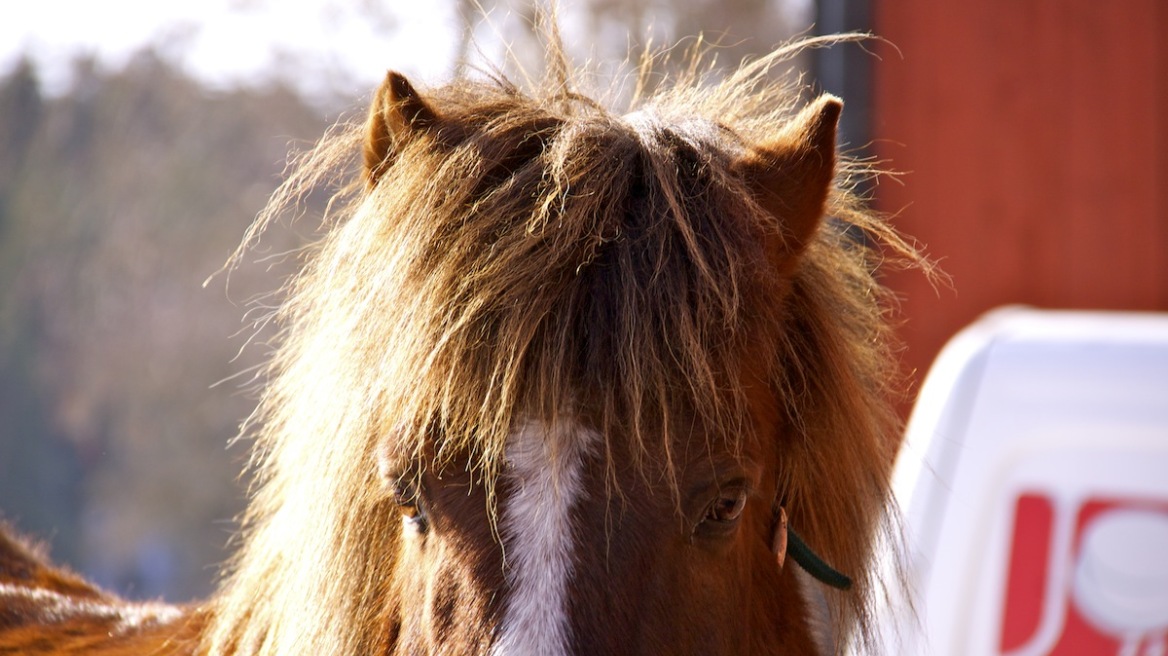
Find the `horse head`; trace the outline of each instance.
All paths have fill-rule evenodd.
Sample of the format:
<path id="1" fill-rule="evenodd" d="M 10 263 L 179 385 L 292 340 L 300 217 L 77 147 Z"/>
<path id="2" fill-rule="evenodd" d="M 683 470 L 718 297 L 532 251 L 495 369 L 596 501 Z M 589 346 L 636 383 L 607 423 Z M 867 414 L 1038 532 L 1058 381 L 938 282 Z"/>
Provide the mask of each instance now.
<path id="1" fill-rule="evenodd" d="M 309 257 L 280 314 L 287 327 L 256 422 L 260 481 L 241 553 L 212 612 L 211 649 L 271 652 L 521 654 L 834 653 L 863 634 L 873 593 L 870 556 L 884 516 L 898 425 L 888 403 L 888 327 L 873 270 L 874 242 L 893 235 L 848 191 L 835 145 L 841 101 L 825 94 L 793 112 L 796 96 L 763 83 L 760 68 L 710 88 L 692 86 L 659 93 L 630 114 L 614 113 L 562 84 L 533 95 L 502 80 L 458 81 L 422 92 L 393 72 L 375 95 L 366 123 L 340 142 L 363 155 L 361 190 Z"/>

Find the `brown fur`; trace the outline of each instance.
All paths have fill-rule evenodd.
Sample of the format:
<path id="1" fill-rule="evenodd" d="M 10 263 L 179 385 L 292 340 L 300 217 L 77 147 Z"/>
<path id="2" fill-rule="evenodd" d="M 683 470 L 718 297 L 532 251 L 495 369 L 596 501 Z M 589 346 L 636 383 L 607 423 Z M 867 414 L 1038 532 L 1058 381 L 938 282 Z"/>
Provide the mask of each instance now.
<path id="1" fill-rule="evenodd" d="M 49 566 L 39 550 L 15 538 L 10 530 L 0 530 L 0 654 L 17 654 L 28 656 L 55 654 L 91 654 L 115 656 L 121 654 L 190 654 L 195 645 L 201 618 L 199 611 L 154 603 L 138 603 L 126 602 L 97 588 L 66 570 Z"/>
<path id="2" fill-rule="evenodd" d="M 521 420 L 557 424 L 573 416 L 604 437 L 591 488 L 608 491 L 608 503 L 581 512 L 579 526 L 605 547 L 581 557 L 579 567 L 628 581 L 652 570 L 657 586 L 719 597 L 710 604 L 728 615 L 747 604 L 751 632 L 723 638 L 701 628 L 718 616 L 694 607 L 675 623 L 660 608 L 603 615 L 614 599 L 600 581 L 584 582 L 572 610 L 574 626 L 612 622 L 613 634 L 578 637 L 599 652 L 686 646 L 696 653 L 815 653 L 791 564 L 781 571 L 767 550 L 773 502 L 786 506 L 792 526 L 832 564 L 857 578 L 853 591 L 829 594 L 840 646 L 864 632 L 878 583 L 871 578 L 872 541 L 890 526 L 885 509 L 899 426 L 888 402 L 892 364 L 883 293 L 871 273 L 880 254 L 822 218 L 824 211 L 864 232 L 868 241 L 911 256 L 910 249 L 850 193 L 848 175 L 859 169 L 835 162 L 834 143 L 839 101 L 825 97 L 796 114 L 797 90 L 766 82 L 772 66 L 827 38 L 791 46 L 712 85 L 693 75 L 641 103 L 641 117 L 622 117 L 577 93 L 555 46 L 551 77 L 542 89 L 524 93 L 502 79 L 462 80 L 420 93 L 397 75 L 388 77 L 364 125 L 342 130 L 323 141 L 279 192 L 244 243 L 250 243 L 304 191 L 363 153 L 363 184 L 337 201 L 325 235 L 290 286 L 278 318 L 285 330 L 262 401 L 246 430 L 256 438 L 257 488 L 239 550 L 219 593 L 206 608 L 172 624 L 181 636 L 197 636 L 200 653 L 343 654 L 461 650 L 488 644 L 498 619 L 502 561 L 492 523 L 506 506 L 506 440 Z M 746 463 L 755 489 L 727 558 L 676 545 L 677 559 L 629 531 L 670 530 L 692 502 L 685 489 Z M 435 517 L 482 517 L 455 541 L 432 541 L 445 555 L 413 564 L 401 521 L 374 464 L 380 458 L 411 470 L 431 490 Z M 77 609 L 118 602 L 70 577 L 17 580 L 27 591 L 62 589 Z M 40 561 L 9 548 L 10 569 L 43 572 Z M 31 631 L 52 619 L 17 609 L 14 630 Z M 76 613 L 92 629 L 111 621 L 98 610 Z M 756 599 L 728 579 L 773 591 Z M 629 597 L 651 599 L 655 589 L 646 582 Z M 425 586 L 427 607 L 414 599 Z"/>

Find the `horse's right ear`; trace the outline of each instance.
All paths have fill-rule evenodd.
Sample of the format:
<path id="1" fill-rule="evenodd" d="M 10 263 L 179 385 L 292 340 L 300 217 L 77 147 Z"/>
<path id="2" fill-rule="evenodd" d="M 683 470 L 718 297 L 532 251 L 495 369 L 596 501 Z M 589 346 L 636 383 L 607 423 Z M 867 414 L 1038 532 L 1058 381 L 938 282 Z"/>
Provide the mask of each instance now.
<path id="1" fill-rule="evenodd" d="M 368 117 L 364 150 L 364 175 L 367 188 L 373 188 L 381 176 L 390 166 L 397 151 L 416 136 L 430 130 L 438 120 L 438 115 L 421 97 L 405 77 L 391 70 L 373 99 Z"/>
<path id="2" fill-rule="evenodd" d="M 837 127 L 842 108 L 842 100 L 825 93 L 802 110 L 769 142 L 756 146 L 751 154 L 736 163 L 759 204 L 780 222 L 783 238 L 768 247 L 771 257 L 783 273 L 793 269 L 801 254 L 811 241 L 823 220 L 825 207 L 835 176 Z"/>

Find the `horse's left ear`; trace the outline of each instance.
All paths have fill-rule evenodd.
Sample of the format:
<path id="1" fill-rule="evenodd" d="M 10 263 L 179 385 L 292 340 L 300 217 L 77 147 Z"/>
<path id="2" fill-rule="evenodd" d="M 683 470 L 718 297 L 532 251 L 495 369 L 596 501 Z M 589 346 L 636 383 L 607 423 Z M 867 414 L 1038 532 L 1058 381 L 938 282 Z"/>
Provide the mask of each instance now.
<path id="1" fill-rule="evenodd" d="M 823 218 L 826 202 L 835 175 L 837 126 L 843 102 L 835 96 L 824 94 L 807 106 L 771 141 L 757 146 L 736 165 L 760 205 L 779 220 L 783 238 L 774 255 L 783 269 L 792 269 L 803 251 L 813 238 Z"/>
<path id="2" fill-rule="evenodd" d="M 422 133 L 429 132 L 438 121 L 438 115 L 413 87 L 404 76 L 391 70 L 374 97 L 367 122 L 364 152 L 364 176 L 368 188 L 375 186 L 379 178 L 390 166 L 396 153 L 403 145 Z"/>

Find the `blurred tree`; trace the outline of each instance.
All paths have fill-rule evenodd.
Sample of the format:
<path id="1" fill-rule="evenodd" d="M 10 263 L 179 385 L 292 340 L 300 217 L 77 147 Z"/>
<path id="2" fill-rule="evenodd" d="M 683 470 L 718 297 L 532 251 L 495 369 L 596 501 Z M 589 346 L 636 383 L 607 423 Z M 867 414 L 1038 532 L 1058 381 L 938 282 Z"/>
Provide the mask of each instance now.
<path id="1" fill-rule="evenodd" d="M 760 57 L 800 33 L 810 31 L 815 0 L 689 0 L 685 2 L 668 2 L 664 0 L 580 0 L 576 2 L 560 2 L 561 26 L 570 55 L 579 61 L 590 60 L 606 64 L 601 73 L 617 79 L 629 66 L 613 66 L 614 62 L 636 61 L 647 48 L 672 47 L 663 59 L 661 72 L 665 73 L 687 64 L 687 46 L 694 44 L 699 36 L 705 44 L 713 46 L 721 69 L 735 68 L 743 59 Z M 532 29 L 537 15 L 535 2 L 520 0 L 455 0 L 464 28 L 459 50 L 461 61 L 472 60 L 477 45 L 492 55 L 491 44 L 501 41 L 516 55 L 522 64 L 538 71 L 541 61 L 542 45 Z M 490 17 L 482 21 L 484 9 Z"/>
<path id="2" fill-rule="evenodd" d="M 35 70 L 30 60 L 22 58 L 0 87 L 0 115 L 3 119 L 0 123 L 0 149 L 5 155 L 0 161 L 0 221 L 3 220 L 3 203 L 19 180 L 21 169 L 31 142 L 38 129 L 43 113 L 43 103 Z"/>
<path id="3" fill-rule="evenodd" d="M 212 566 L 222 560 L 232 517 L 240 510 L 240 453 L 225 448 L 251 404 L 246 395 L 210 385 L 257 364 L 264 354 L 252 348 L 233 361 L 239 343 L 226 338 L 241 331 L 239 301 L 278 286 L 282 268 L 246 267 L 232 275 L 232 298 L 225 297 L 221 280 L 204 292 L 198 285 L 223 263 L 276 183 L 290 139 L 318 136 L 326 122 L 292 93 L 279 88 L 209 94 L 148 52 L 117 73 L 105 73 L 91 63 L 80 63 L 74 89 L 62 98 L 42 99 L 30 67 L 19 67 L 0 84 L 1 202 L 5 219 L 0 231 L 0 504 L 21 526 L 65 544 L 57 554 L 106 583 L 145 596 L 189 597 L 209 592 Z M 270 248 L 284 251 L 299 245 L 291 231 Z M 78 542 L 72 548 L 73 527 L 79 524 Z"/>
<path id="4" fill-rule="evenodd" d="M 809 27 L 810 16 L 807 11 L 812 3 L 787 0 L 691 0 L 681 3 L 658 0 L 589 0 L 596 33 L 615 35 L 608 41 L 617 41 L 623 32 L 636 50 L 643 47 L 647 34 L 667 45 L 701 34 L 707 42 L 718 44 L 723 66 L 736 66 L 744 57 L 757 57 Z"/>

